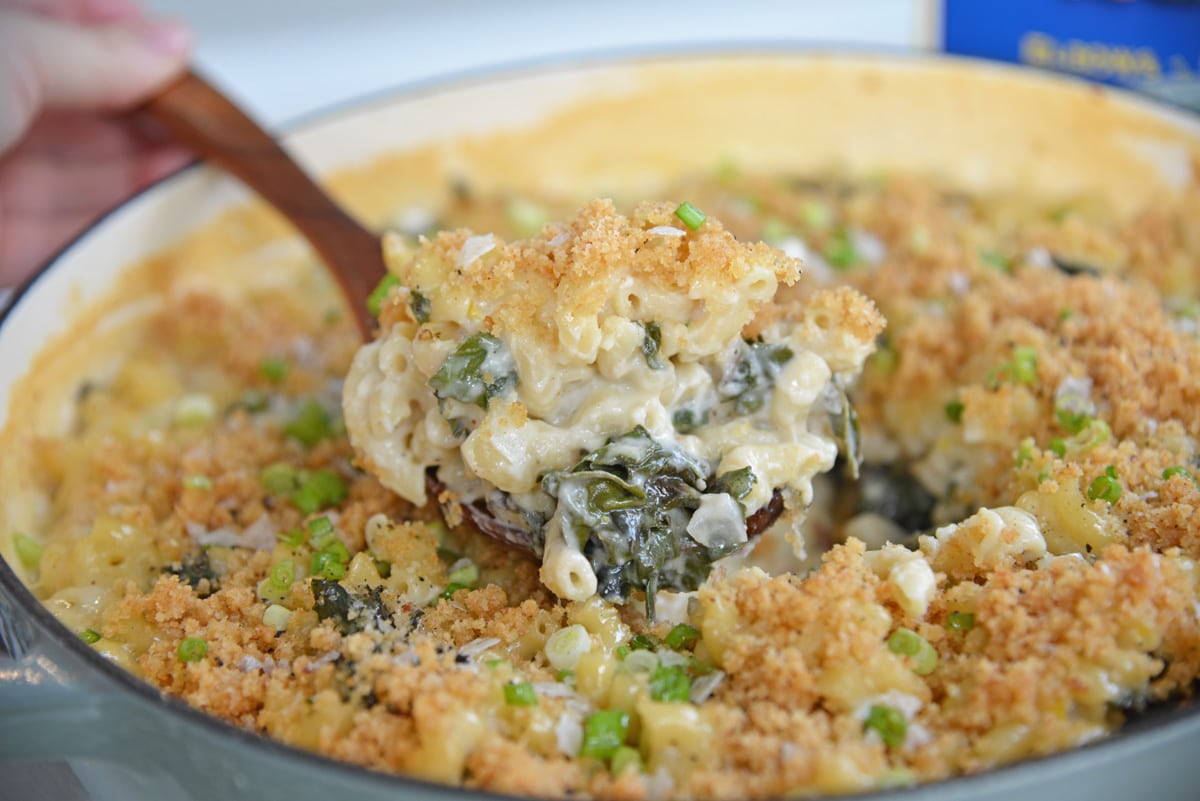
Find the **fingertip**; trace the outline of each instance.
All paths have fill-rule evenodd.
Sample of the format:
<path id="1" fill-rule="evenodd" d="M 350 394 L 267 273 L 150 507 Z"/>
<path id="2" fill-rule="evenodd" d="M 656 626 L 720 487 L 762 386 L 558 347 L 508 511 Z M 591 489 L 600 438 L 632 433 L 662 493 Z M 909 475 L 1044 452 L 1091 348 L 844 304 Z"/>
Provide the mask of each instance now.
<path id="1" fill-rule="evenodd" d="M 184 23 L 171 19 L 148 19 L 138 22 L 138 34 L 149 48 L 162 55 L 180 58 L 184 57 L 190 49 L 192 39 L 190 30 Z"/>

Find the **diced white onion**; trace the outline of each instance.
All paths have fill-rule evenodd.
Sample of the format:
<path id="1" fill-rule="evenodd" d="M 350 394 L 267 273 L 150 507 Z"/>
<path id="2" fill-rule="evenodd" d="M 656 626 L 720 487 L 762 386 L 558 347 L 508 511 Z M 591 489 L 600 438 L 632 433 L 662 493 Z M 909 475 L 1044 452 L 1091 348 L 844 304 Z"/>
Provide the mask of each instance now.
<path id="1" fill-rule="evenodd" d="M 468 659 L 472 659 L 491 648 L 501 643 L 500 639 L 493 637 L 478 638 L 465 644 L 458 649 L 458 653 L 462 656 Z"/>
<path id="2" fill-rule="evenodd" d="M 496 240 L 492 234 L 485 234 L 470 237 L 466 240 L 456 259 L 456 263 L 459 268 L 467 267 L 492 250 L 496 247 Z"/>

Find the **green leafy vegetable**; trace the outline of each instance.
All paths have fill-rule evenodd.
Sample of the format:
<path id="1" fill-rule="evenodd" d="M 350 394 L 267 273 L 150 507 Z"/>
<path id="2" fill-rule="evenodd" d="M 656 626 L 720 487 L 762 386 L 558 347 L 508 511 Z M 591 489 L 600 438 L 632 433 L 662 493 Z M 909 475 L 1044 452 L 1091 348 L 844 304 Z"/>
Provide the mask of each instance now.
<path id="1" fill-rule="evenodd" d="M 440 399 L 449 398 L 486 409 L 490 399 L 517 385 L 517 375 L 511 355 L 501 340 L 489 334 L 477 333 L 466 338 L 446 359 L 440 368 L 429 380 L 429 384 Z"/>
<path id="2" fill-rule="evenodd" d="M 431 313 L 431 302 L 420 292 L 413 290 L 411 294 L 410 306 L 413 316 L 418 323 L 425 323 L 429 321 Z"/>
<path id="3" fill-rule="evenodd" d="M 167 568 L 163 573 L 177 576 L 181 582 L 188 584 L 196 593 L 198 598 L 204 598 L 216 591 L 219 587 L 219 576 L 211 563 L 208 551 L 200 550 L 186 554 L 182 561 L 174 564 Z"/>
<path id="4" fill-rule="evenodd" d="M 340 632 L 346 635 L 354 633 L 391 619 L 391 615 L 381 596 L 381 587 L 374 587 L 361 594 L 352 593 L 336 581 L 323 578 L 315 578 L 310 582 L 314 600 L 313 610 L 320 620 L 333 620 Z"/>
<path id="5" fill-rule="evenodd" d="M 761 410 L 774 385 L 775 381 L 783 366 L 792 359 L 794 354 L 787 346 L 754 341 L 743 342 L 733 363 L 721 378 L 717 386 L 718 396 L 724 401 L 733 403 L 735 415 L 746 416 Z"/>
<path id="6" fill-rule="evenodd" d="M 692 513 L 699 507 L 707 466 L 677 447 L 660 445 L 640 426 L 589 454 L 569 470 L 549 472 L 542 480 L 542 489 L 558 501 L 564 535 L 576 539 L 596 573 L 601 596 L 610 600 L 625 600 L 634 589 L 645 592 L 647 613 L 653 619 L 655 594 L 659 588 L 695 590 L 708 574 L 713 561 L 731 553 L 738 545 L 708 547 L 696 541 L 686 531 Z M 530 530 L 542 531 L 539 521 L 531 521 Z"/>
<path id="7" fill-rule="evenodd" d="M 661 342 L 661 328 L 656 322 L 643 323 L 644 332 L 642 351 L 647 364 L 653 370 L 663 369 L 665 365 L 659 356 L 659 350 Z"/>

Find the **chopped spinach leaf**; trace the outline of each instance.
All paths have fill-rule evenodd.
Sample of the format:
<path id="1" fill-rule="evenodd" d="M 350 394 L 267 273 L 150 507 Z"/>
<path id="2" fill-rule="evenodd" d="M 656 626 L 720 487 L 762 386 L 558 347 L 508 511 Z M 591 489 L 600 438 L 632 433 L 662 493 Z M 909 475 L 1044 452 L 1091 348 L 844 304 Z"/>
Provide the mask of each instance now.
<path id="1" fill-rule="evenodd" d="M 687 526 L 708 484 L 707 466 L 682 450 L 659 443 L 641 426 L 587 455 L 569 470 L 549 472 L 543 479 L 542 490 L 558 501 L 557 511 L 565 534 L 577 541 L 597 574 L 600 595 L 610 600 L 624 600 L 635 590 L 645 592 L 647 615 L 653 620 L 655 595 L 658 589 L 695 590 L 707 576 L 714 561 L 732 552 L 738 545 L 705 546 L 687 534 Z M 708 492 L 728 492 L 716 482 Z M 733 474 L 728 478 L 736 484 L 742 480 Z"/>
<path id="2" fill-rule="evenodd" d="M 418 291 L 412 290 L 411 292 L 410 307 L 414 317 L 418 323 L 425 323 L 429 321 L 431 313 L 431 303 L 425 296 Z"/>
<path id="3" fill-rule="evenodd" d="M 648 366 L 654 370 L 664 369 L 665 364 L 659 356 L 659 350 L 661 342 L 661 330 L 658 324 L 654 322 L 643 323 L 644 332 L 642 351 Z"/>
<path id="4" fill-rule="evenodd" d="M 474 404 L 486 409 L 490 399 L 505 392 L 517 384 L 517 373 L 510 353 L 501 340 L 489 334 L 477 333 L 466 338 L 446 359 L 440 368 L 429 380 L 429 384 L 435 391 L 439 399 L 451 398 L 467 404 Z"/>
<path id="5" fill-rule="evenodd" d="M 323 578 L 314 578 L 311 583 L 314 600 L 313 609 L 320 620 L 332 619 L 341 633 L 351 634 L 373 626 L 377 626 L 382 622 L 390 622 L 391 614 L 381 597 L 381 588 L 375 587 L 362 594 L 352 593 L 336 581 Z"/>
<path id="6" fill-rule="evenodd" d="M 743 343 L 736 358 L 719 381 L 717 388 L 718 394 L 723 401 L 732 401 L 736 416 L 747 416 L 762 409 L 783 366 L 794 357 L 792 350 L 786 346 L 757 341 L 749 341 Z"/>
<path id="7" fill-rule="evenodd" d="M 199 598 L 204 598 L 219 590 L 219 575 L 212 565 L 207 550 L 186 554 L 181 562 L 169 566 L 164 572 L 178 577 L 180 581 L 189 585 L 194 590 Z"/>

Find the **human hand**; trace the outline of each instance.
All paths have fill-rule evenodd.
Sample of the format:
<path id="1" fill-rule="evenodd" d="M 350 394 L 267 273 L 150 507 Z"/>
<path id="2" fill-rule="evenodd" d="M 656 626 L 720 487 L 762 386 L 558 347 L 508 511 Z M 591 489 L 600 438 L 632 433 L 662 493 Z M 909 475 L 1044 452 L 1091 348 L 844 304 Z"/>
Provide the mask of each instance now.
<path id="1" fill-rule="evenodd" d="M 184 165 L 190 157 L 146 121 L 116 114 L 145 100 L 184 69 L 190 38 L 182 25 L 145 18 L 134 0 L 0 0 L 0 288 L 22 281 L 48 257 L 102 213 L 145 186 Z"/>

